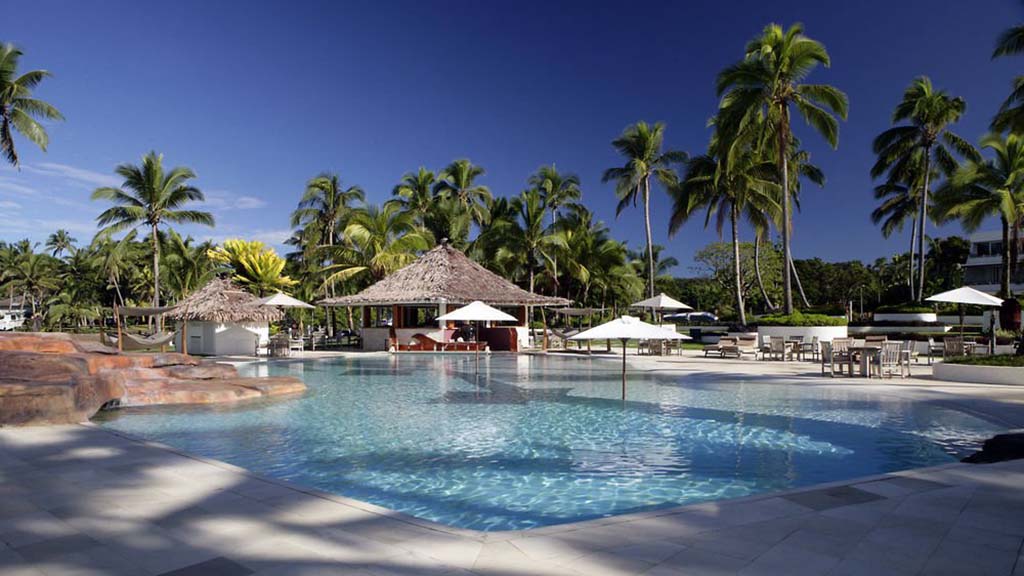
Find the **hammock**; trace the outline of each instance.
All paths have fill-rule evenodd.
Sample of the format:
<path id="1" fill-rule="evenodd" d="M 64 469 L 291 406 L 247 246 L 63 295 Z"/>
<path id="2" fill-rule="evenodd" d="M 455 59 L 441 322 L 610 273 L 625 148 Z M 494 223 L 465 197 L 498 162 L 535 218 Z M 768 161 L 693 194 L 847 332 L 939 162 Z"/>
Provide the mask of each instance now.
<path id="1" fill-rule="evenodd" d="M 171 344 L 175 335 L 174 331 L 165 333 L 160 333 L 149 336 L 136 335 L 128 333 L 122 333 L 123 340 L 121 349 L 127 351 L 133 351 L 157 348 Z M 101 331 L 101 340 L 105 345 L 117 348 L 118 344 L 117 337 L 112 337 Z"/>

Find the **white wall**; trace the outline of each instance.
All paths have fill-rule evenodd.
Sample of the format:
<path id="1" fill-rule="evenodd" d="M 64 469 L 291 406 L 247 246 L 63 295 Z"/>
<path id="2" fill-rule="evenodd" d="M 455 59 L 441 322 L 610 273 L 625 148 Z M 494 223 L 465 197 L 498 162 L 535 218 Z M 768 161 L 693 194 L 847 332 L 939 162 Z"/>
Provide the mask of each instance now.
<path id="1" fill-rule="evenodd" d="M 768 336 L 781 336 L 785 337 L 802 336 L 805 341 L 810 341 L 815 336 L 819 337 L 819 341 L 830 341 L 836 338 L 844 338 L 848 336 L 848 326 L 823 326 L 817 327 L 795 326 L 763 326 L 758 328 L 759 339 Z"/>
<path id="2" fill-rule="evenodd" d="M 265 343 L 269 341 L 269 327 L 268 323 L 242 324 L 190 321 L 187 326 L 188 345 L 187 350 L 189 354 L 203 355 L 240 355 L 251 356 L 255 354 L 257 340 Z M 179 324 L 175 338 L 175 346 L 177 350 L 181 350 L 182 325 Z"/>
<path id="3" fill-rule="evenodd" d="M 937 321 L 937 315 L 933 312 L 929 312 L 927 313 L 875 313 L 873 316 L 875 321 L 912 321 L 935 322 Z"/>

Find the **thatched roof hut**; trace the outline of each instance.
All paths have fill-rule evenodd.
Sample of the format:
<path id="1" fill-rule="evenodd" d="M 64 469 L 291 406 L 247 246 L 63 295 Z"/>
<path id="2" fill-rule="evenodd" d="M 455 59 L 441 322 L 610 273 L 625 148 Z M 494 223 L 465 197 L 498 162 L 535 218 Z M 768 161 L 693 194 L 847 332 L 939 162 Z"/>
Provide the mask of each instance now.
<path id="1" fill-rule="evenodd" d="M 478 264 L 450 245 L 443 243 L 426 253 L 415 262 L 401 269 L 357 294 L 321 300 L 319 304 L 327 306 L 380 306 L 402 304 L 406 305 L 452 303 L 467 303 L 478 300 L 493 306 L 564 306 L 570 304 L 568 299 L 538 295 L 525 290 Z"/>
<path id="2" fill-rule="evenodd" d="M 167 318 L 178 320 L 244 324 L 249 323 L 260 323 L 277 321 L 283 318 L 283 312 L 275 307 L 261 305 L 258 297 L 240 288 L 227 279 L 216 278 L 177 304 L 174 309 L 166 314 Z"/>

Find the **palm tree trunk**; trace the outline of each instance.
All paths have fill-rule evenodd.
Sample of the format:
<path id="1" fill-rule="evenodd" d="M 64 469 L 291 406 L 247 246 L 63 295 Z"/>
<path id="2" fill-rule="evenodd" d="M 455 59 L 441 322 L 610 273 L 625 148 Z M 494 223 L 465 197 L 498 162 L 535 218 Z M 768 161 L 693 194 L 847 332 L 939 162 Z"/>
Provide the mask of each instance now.
<path id="1" fill-rule="evenodd" d="M 908 279 L 909 291 L 910 295 L 908 301 L 911 301 L 915 299 L 915 282 L 914 282 L 916 242 L 917 234 L 917 228 L 918 224 L 916 218 L 913 220 L 910 243 L 909 260 Z"/>
<path id="2" fill-rule="evenodd" d="M 760 256 L 759 258 L 761 235 L 759 234 L 755 234 L 754 256 L 755 270 L 755 274 L 758 285 L 766 304 L 766 305 L 769 310 L 774 310 L 775 308 L 768 295 L 763 282 L 760 267 Z"/>
<path id="3" fill-rule="evenodd" d="M 810 306 L 809 302 L 806 296 L 799 276 L 794 263 L 791 258 L 789 263 L 794 280 L 795 279 L 798 290 L 801 296 L 801 299 L 805 308 L 809 308 Z"/>
<path id="4" fill-rule="evenodd" d="M 782 234 L 784 262 L 783 271 L 784 313 L 788 315 L 793 314 L 792 282 L 789 263 L 791 259 L 790 234 L 790 195 L 788 173 L 788 115 L 784 114 L 787 109 L 783 108 L 783 117 L 778 132 L 783 195 L 782 204 Z"/>
<path id="5" fill-rule="evenodd" d="M 326 308 L 326 317 L 328 338 L 333 338 L 335 333 L 334 326 L 336 315 L 333 305 Z M 331 249 L 333 245 L 334 228 L 333 222 L 327 225 L 327 244 L 329 248 L 329 253 L 334 253 Z M 335 297 L 335 284 L 332 278 L 327 288 L 329 297 Z M 349 307 L 349 322 L 351 325 L 351 310 Z"/>
<path id="6" fill-rule="evenodd" d="M 1002 269 L 1000 275 L 1000 290 L 999 297 L 1007 299 L 1010 295 L 1011 269 L 1011 256 L 1010 229 L 1008 220 L 1004 216 L 1000 217 L 1002 229 L 1002 252 L 1001 257 Z"/>
<path id="7" fill-rule="evenodd" d="M 159 277 L 159 245 L 157 223 L 151 224 L 151 232 L 153 251 L 153 261 L 154 287 L 153 304 L 154 308 L 159 308 L 160 304 Z M 156 330 L 159 331 L 162 329 L 161 322 L 161 318 L 158 314 Z"/>
<path id="8" fill-rule="evenodd" d="M 738 207 L 734 202 L 730 211 L 731 227 L 733 250 L 733 259 L 735 287 L 735 295 L 740 324 L 744 326 L 747 324 L 742 287 L 742 275 L 740 257 L 740 249 L 738 225 Z"/>
<path id="9" fill-rule="evenodd" d="M 649 177 L 644 178 L 643 198 L 646 236 L 647 244 L 648 268 L 648 297 L 654 297 L 654 266 L 653 243 L 650 218 L 649 195 Z"/>
<path id="10" fill-rule="evenodd" d="M 924 298 L 925 268 L 926 261 L 924 249 L 924 241 L 926 234 L 926 217 L 928 204 L 930 163 L 930 153 L 931 145 L 925 146 L 924 171 L 924 179 L 921 200 L 919 224 L 918 249 L 919 264 L 918 287 L 917 301 L 922 302 Z"/>

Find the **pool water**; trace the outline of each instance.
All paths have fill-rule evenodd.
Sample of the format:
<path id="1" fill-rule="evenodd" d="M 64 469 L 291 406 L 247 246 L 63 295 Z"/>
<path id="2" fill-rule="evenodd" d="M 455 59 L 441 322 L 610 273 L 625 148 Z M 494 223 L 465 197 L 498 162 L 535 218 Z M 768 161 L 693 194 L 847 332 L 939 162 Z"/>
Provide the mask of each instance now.
<path id="1" fill-rule="evenodd" d="M 498 355 L 480 360 L 479 372 L 472 357 L 420 355 L 376 356 L 241 366 L 243 375 L 296 375 L 310 387 L 304 396 L 225 407 L 124 409 L 102 416 L 100 424 L 264 474 L 368 502 L 447 525 L 487 531 L 521 529 L 764 492 L 950 462 L 977 447 L 1000 427 L 973 416 L 929 403 L 907 401 L 805 382 L 763 377 L 631 373 L 626 403 L 620 401 L 620 368 L 616 362 L 575 358 Z"/>

